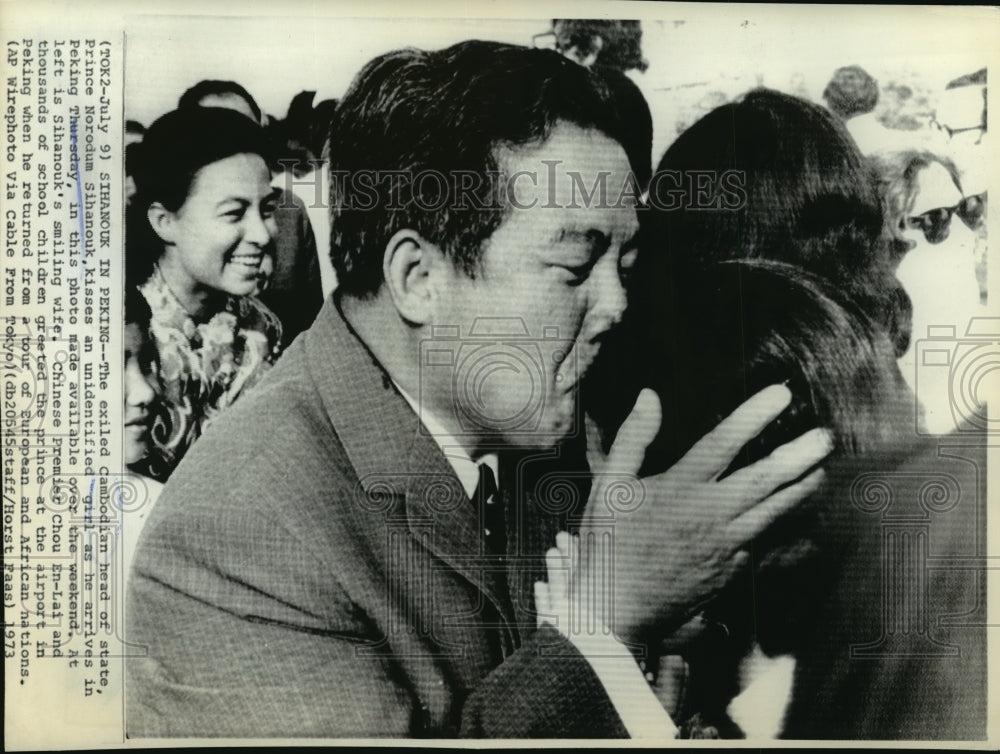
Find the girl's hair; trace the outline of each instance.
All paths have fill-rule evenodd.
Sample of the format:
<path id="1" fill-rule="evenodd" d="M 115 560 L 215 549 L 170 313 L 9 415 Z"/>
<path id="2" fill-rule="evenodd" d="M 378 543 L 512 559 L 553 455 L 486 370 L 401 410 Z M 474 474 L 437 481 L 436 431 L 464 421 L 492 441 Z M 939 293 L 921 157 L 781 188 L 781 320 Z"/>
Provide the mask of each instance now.
<path id="1" fill-rule="evenodd" d="M 760 88 L 709 113 L 683 133 L 664 154 L 657 171 L 707 172 L 720 176 L 732 170 L 743 185 L 742 202 L 735 208 L 721 202 L 718 208 L 687 207 L 651 213 L 649 228 L 656 243 L 670 256 L 667 260 L 649 260 L 650 265 L 663 264 L 684 271 L 727 259 L 771 259 L 798 265 L 848 291 L 890 334 L 900 355 L 909 343 L 909 301 L 895 277 L 893 267 L 882 237 L 882 210 L 874 176 L 845 128 L 828 110 L 799 98 Z M 669 206 L 669 196 L 652 201 L 653 206 Z M 653 182 L 653 189 L 671 187 L 671 181 Z M 652 272 L 654 281 L 663 275 Z"/>
<path id="2" fill-rule="evenodd" d="M 670 467 L 696 442 L 749 397 L 770 384 L 786 383 L 794 395 L 792 406 L 746 448 L 735 465 L 747 465 L 814 426 L 828 427 L 834 434 L 836 453 L 853 457 L 877 453 L 896 446 L 912 425 L 912 398 L 898 368 L 889 338 L 850 294 L 800 267 L 766 260 L 735 260 L 712 265 L 664 291 L 662 296 L 636 304 L 625 323 L 622 338 L 630 352 L 624 360 L 614 354 L 617 384 L 625 383 L 623 404 L 629 404 L 643 386 L 655 389 L 663 402 L 662 430 L 647 454 L 647 471 L 656 472 Z M 624 418 L 628 405 L 619 405 L 613 424 Z M 606 371 L 609 366 L 602 354 L 597 369 Z"/>

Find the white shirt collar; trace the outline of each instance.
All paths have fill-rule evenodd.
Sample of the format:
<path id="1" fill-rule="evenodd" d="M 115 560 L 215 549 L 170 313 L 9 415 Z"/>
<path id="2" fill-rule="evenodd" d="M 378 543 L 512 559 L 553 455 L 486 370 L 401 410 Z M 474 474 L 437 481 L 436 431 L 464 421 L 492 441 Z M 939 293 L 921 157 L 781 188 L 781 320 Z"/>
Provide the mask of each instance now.
<path id="1" fill-rule="evenodd" d="M 494 478 L 498 480 L 498 454 L 494 452 L 485 454 L 476 461 L 472 459 L 464 448 L 434 415 L 425 408 L 421 408 L 408 392 L 403 389 L 396 381 L 392 380 L 395 386 L 420 419 L 427 431 L 439 446 L 446 459 L 452 467 L 470 499 L 474 494 L 479 481 L 479 464 L 485 464 L 494 472 Z"/>

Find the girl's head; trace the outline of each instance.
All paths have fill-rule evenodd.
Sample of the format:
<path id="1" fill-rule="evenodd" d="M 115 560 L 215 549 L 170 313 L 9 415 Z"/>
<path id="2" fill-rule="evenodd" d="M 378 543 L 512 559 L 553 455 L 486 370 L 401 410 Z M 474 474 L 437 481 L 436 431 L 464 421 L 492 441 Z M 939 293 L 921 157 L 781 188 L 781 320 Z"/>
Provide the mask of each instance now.
<path id="1" fill-rule="evenodd" d="M 131 279 L 142 281 L 152 272 L 153 264 L 169 265 L 173 280 L 190 291 L 217 291 L 235 295 L 249 295 L 254 290 L 267 247 L 276 232 L 274 217 L 275 192 L 271 187 L 267 160 L 270 152 L 264 130 L 235 111 L 217 108 L 196 108 L 171 112 L 157 120 L 145 135 L 134 174 L 137 192 L 130 207 L 128 252 Z"/>
<path id="2" fill-rule="evenodd" d="M 745 645 L 738 643 L 755 631 L 768 650 L 793 642 L 796 622 L 810 610 L 807 597 L 819 596 L 838 556 L 849 545 L 859 525 L 847 491 L 858 470 L 886 468 L 911 445 L 913 398 L 900 373 L 893 348 L 886 334 L 844 290 L 796 266 L 765 260 L 737 260 L 711 265 L 686 277 L 685 284 L 645 304 L 641 317 L 630 312 L 620 337 L 598 356 L 585 392 L 591 415 L 612 438 L 641 388 L 651 387 L 660 395 L 663 412 L 660 432 L 647 449 L 642 475 L 664 472 L 748 398 L 771 384 L 786 383 L 794 397 L 790 406 L 740 451 L 723 477 L 757 461 L 814 427 L 826 427 L 834 437 L 834 453 L 823 463 L 827 481 L 810 499 L 771 525 L 753 544 L 754 564 L 727 589 L 708 613 L 734 631 L 727 651 L 743 652 Z M 754 624 L 755 607 L 766 604 L 769 611 Z"/>
<path id="3" fill-rule="evenodd" d="M 151 427 L 157 403 L 156 375 L 158 362 L 156 348 L 150 333 L 151 310 L 135 286 L 126 286 L 125 297 L 124 361 L 123 391 L 124 395 L 124 459 L 127 466 L 134 466 L 148 457 L 151 441 Z"/>
<path id="4" fill-rule="evenodd" d="M 746 399 L 769 384 L 786 383 L 794 395 L 793 405 L 746 448 L 736 464 L 748 464 L 815 426 L 829 427 L 835 438 L 836 454 L 855 457 L 881 453 L 898 445 L 909 431 L 912 400 L 896 364 L 894 352 L 888 338 L 850 296 L 820 278 L 792 265 L 762 260 L 741 260 L 717 264 L 694 276 L 672 296 L 662 298 L 654 307 L 658 314 L 645 326 L 643 363 L 638 369 L 642 382 L 658 391 L 664 408 L 663 430 L 646 459 L 657 471 L 670 467 L 696 442 Z"/>
<path id="5" fill-rule="evenodd" d="M 709 113 L 684 132 L 663 155 L 650 189 L 652 206 L 673 207 L 669 193 L 679 184 L 687 189 L 687 205 L 651 213 L 649 226 L 655 246 L 644 262 L 651 270 L 644 277 L 650 286 L 663 285 L 664 266 L 682 279 L 684 272 L 728 259 L 768 259 L 795 264 L 851 292 L 863 307 L 890 333 L 900 354 L 909 340 L 908 305 L 895 280 L 882 237 L 882 210 L 873 175 L 844 126 L 826 109 L 799 98 L 766 89 L 758 89 Z M 713 203 L 695 195 L 698 185 L 719 190 L 721 186 L 742 188 Z"/>

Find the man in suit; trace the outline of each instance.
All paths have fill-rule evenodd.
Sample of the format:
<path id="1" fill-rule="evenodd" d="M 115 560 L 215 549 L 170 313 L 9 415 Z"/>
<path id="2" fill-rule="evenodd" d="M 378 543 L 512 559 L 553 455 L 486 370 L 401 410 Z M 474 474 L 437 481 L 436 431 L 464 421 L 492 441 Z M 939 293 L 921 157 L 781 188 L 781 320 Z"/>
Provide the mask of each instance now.
<path id="1" fill-rule="evenodd" d="M 645 393 L 606 457 L 582 463 L 583 424 L 578 399 L 580 379 L 625 308 L 623 277 L 636 253 L 637 215 L 626 188 L 647 157 L 627 153 L 626 124 L 602 78 L 552 52 L 471 41 L 438 52 L 403 50 L 378 57 L 362 70 L 340 103 L 330 148 L 335 263 L 340 289 L 254 393 L 221 417 L 175 472 L 142 536 L 128 599 L 128 639 L 143 650 L 128 660 L 127 731 L 130 736 L 475 736 L 498 737 L 671 735 L 677 730 L 638 667 L 646 643 L 685 624 L 746 559 L 745 542 L 819 484 L 820 472 L 805 474 L 829 452 L 829 437 L 810 432 L 758 463 L 717 482 L 741 447 L 789 404 L 788 390 L 774 387 L 751 399 L 668 472 L 642 481 L 635 475 L 659 422 L 659 405 Z M 536 616 L 532 587 L 545 576 L 545 555 L 575 513 L 582 535 L 613 543 L 613 557 L 573 571 L 572 591 L 604 597 L 585 609 L 591 632 Z"/>

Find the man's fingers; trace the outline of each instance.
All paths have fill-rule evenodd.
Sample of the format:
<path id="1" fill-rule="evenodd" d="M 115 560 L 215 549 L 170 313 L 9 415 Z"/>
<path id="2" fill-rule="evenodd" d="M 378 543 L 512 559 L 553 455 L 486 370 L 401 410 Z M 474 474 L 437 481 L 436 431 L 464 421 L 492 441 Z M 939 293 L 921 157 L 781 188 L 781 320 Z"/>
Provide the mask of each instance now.
<path id="1" fill-rule="evenodd" d="M 572 537 L 567 531 L 561 531 L 556 534 L 555 540 L 557 549 L 559 550 L 562 556 L 569 558 L 571 554 L 572 542 Z"/>
<path id="2" fill-rule="evenodd" d="M 735 519 L 729 524 L 728 529 L 732 536 L 734 550 L 741 548 L 764 531 L 778 518 L 789 511 L 818 489 L 825 479 L 825 472 L 821 469 L 817 469 L 802 480 L 781 490 L 758 504 Z"/>
<path id="3" fill-rule="evenodd" d="M 659 431 L 661 420 L 661 404 L 655 392 L 647 388 L 641 391 L 631 412 L 619 431 L 607 457 L 605 470 L 614 474 L 637 475 L 644 459 L 646 449 Z"/>
<path id="4" fill-rule="evenodd" d="M 746 401 L 711 431 L 695 444 L 685 456 L 672 469 L 697 481 L 712 481 L 726 470 L 740 449 L 756 436 L 790 404 L 793 395 L 786 386 L 779 384 L 770 386 L 759 392 Z"/>
<path id="5" fill-rule="evenodd" d="M 547 582 L 537 581 L 534 584 L 535 608 L 537 625 L 539 628 L 544 621 L 546 616 L 550 616 L 553 612 L 549 597 Z"/>
<path id="6" fill-rule="evenodd" d="M 768 457 L 734 473 L 720 484 L 738 491 L 737 495 L 723 495 L 722 499 L 732 501 L 736 507 L 730 513 L 730 517 L 736 517 L 780 487 L 797 479 L 822 461 L 833 449 L 832 433 L 824 429 L 813 429 L 774 450 Z"/>
<path id="7" fill-rule="evenodd" d="M 550 599 L 553 603 L 565 599 L 568 589 L 569 560 L 567 556 L 557 548 L 550 548 L 546 553 L 546 561 Z"/>
<path id="8" fill-rule="evenodd" d="M 598 425 L 589 414 L 585 414 L 584 419 L 584 423 L 587 440 L 587 445 L 586 452 L 589 465 L 592 470 L 603 469 L 607 462 L 607 456 L 604 451 L 603 446 L 603 438 L 600 429 Z"/>

